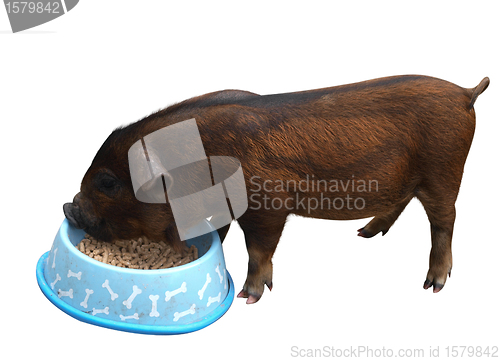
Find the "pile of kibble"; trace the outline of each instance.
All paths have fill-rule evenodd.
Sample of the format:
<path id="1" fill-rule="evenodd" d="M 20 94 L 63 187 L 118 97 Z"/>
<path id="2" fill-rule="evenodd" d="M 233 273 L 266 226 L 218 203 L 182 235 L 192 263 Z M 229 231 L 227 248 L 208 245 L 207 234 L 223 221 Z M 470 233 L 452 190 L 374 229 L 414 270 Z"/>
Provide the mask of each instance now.
<path id="1" fill-rule="evenodd" d="M 172 247 L 164 242 L 154 242 L 144 237 L 133 240 L 117 240 L 110 242 L 101 242 L 86 233 L 85 238 L 76 246 L 80 251 L 88 256 L 101 262 L 115 266 L 134 269 L 142 269 L 147 270 L 164 269 L 183 265 L 198 259 L 198 250 L 193 244 L 189 249 L 185 244 L 183 249 L 180 253 L 175 251 Z"/>

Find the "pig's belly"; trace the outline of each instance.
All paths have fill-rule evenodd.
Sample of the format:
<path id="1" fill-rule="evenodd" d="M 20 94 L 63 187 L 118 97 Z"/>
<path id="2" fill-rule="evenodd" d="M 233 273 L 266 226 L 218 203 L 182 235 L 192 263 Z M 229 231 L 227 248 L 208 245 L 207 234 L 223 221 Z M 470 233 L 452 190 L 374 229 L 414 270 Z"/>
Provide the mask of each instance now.
<path id="1" fill-rule="evenodd" d="M 397 205 L 414 197 L 414 186 L 410 184 L 404 187 L 378 189 L 359 187 L 345 191 L 291 192 L 262 192 L 251 194 L 249 198 L 249 209 L 257 211 L 295 214 L 306 217 L 337 220 L 350 220 L 385 215 L 393 212 Z"/>
<path id="2" fill-rule="evenodd" d="M 299 193 L 290 196 L 284 205 L 291 205 L 293 199 L 294 209 L 290 213 L 306 217 L 339 220 L 350 220 L 371 217 L 390 213 L 394 209 L 395 205 L 401 202 L 404 197 L 391 199 L 383 196 L 379 197 L 374 194 L 355 193 Z M 278 201 L 274 201 L 274 206 L 280 205 Z"/>

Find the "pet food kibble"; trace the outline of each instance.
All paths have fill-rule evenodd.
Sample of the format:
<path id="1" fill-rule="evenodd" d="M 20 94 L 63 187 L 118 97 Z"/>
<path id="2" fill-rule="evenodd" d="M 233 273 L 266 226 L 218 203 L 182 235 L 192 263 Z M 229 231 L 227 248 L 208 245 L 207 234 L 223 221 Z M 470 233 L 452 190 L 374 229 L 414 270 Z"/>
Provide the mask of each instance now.
<path id="1" fill-rule="evenodd" d="M 108 259 L 109 255 L 107 248 L 105 248 L 104 251 L 103 255 L 103 259 L 102 262 L 104 263 L 108 263 Z"/>
<path id="2" fill-rule="evenodd" d="M 176 252 L 172 247 L 164 242 L 155 242 L 143 237 L 129 241 L 119 240 L 108 243 L 99 242 L 88 234 L 86 234 L 84 239 L 77 245 L 77 249 L 84 254 L 101 262 L 115 266 L 134 269 L 143 269 L 147 270 L 164 269 L 183 265 L 198 259 L 198 249 L 193 245 L 189 248 L 185 245 L 180 253 Z"/>

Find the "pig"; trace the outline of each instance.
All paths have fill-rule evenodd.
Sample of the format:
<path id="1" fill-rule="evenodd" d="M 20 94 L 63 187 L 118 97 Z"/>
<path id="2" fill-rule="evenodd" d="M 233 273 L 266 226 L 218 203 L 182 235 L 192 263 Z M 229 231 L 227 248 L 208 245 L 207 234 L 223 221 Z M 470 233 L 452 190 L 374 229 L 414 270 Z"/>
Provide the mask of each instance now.
<path id="1" fill-rule="evenodd" d="M 145 236 L 158 241 L 163 240 L 177 247 L 181 244 L 169 202 L 162 204 L 139 202 L 134 194 L 127 155 L 131 146 L 144 136 L 167 126 L 189 119 L 195 119 L 207 156 L 231 156 L 241 162 L 248 198 L 248 209 L 237 221 L 243 231 L 249 257 L 246 281 L 238 297 L 247 298 L 246 303 L 255 303 L 260 299 L 266 286 L 272 290 L 272 258 L 289 215 L 336 220 L 351 220 L 373 217 L 357 234 L 362 237 L 372 237 L 381 232 L 385 235 L 411 200 L 416 197 L 422 204 L 430 222 L 432 244 L 427 275 L 423 287 L 438 292 L 442 289 L 452 268 L 451 244 L 456 211 L 455 206 L 465 164 L 475 130 L 475 100 L 490 84 L 486 77 L 474 88 L 464 88 L 436 78 L 417 75 L 388 77 L 321 89 L 263 96 L 246 91 L 226 90 L 195 97 L 163 109 L 135 123 L 115 129 L 101 146 L 82 180 L 81 189 L 72 202 L 63 206 L 64 214 L 70 223 L 100 240 L 129 239 Z M 230 224 L 217 229 L 222 242 L 230 228 Z"/>

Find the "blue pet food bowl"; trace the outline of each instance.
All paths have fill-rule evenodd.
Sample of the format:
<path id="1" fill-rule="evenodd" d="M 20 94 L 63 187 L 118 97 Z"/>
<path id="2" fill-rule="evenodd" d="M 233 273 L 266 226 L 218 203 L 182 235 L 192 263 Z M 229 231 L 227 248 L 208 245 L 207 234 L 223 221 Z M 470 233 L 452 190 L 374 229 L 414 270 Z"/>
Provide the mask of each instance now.
<path id="1" fill-rule="evenodd" d="M 188 246 L 194 245 L 198 248 L 199 258 L 191 263 L 169 269 L 149 270 L 128 269 L 101 263 L 81 253 L 75 246 L 84 238 L 85 232 L 71 226 L 65 218 L 56 236 L 50 252 L 43 254 L 37 264 L 37 281 L 43 293 L 55 306 L 78 320 L 99 326 L 124 331 L 147 334 L 178 334 L 191 332 L 204 328 L 219 319 L 231 306 L 234 296 L 234 284 L 226 268 L 220 239 L 216 230 L 207 220 L 196 227 L 196 234 L 205 234 L 186 240 Z"/>

